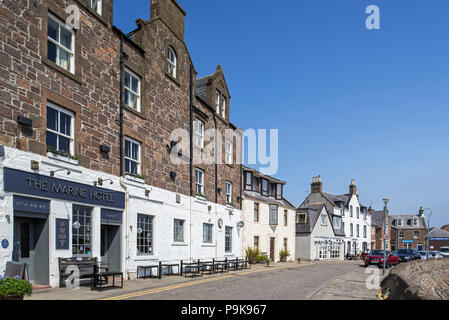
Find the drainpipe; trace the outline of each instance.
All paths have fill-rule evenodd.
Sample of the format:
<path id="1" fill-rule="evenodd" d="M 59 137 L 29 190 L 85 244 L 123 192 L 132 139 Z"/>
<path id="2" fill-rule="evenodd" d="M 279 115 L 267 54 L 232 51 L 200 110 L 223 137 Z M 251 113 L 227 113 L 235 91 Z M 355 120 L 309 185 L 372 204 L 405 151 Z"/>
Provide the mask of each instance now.
<path id="1" fill-rule="evenodd" d="M 128 277 L 129 263 L 130 256 L 129 253 L 129 218 L 128 220 L 129 214 L 129 191 L 125 184 L 123 182 L 123 177 L 120 177 L 120 184 L 123 189 L 125 189 L 125 273 Z"/>
<path id="2" fill-rule="evenodd" d="M 124 97 L 123 93 L 124 79 L 124 58 L 125 60 L 124 54 L 123 43 L 124 39 L 123 37 L 123 33 L 120 33 L 120 121 L 119 119 L 120 127 L 120 135 L 119 133 L 120 141 L 120 177 L 124 177 L 123 151 L 123 126 L 124 106 Z"/>
<path id="3" fill-rule="evenodd" d="M 218 210 L 217 212 L 218 206 L 218 149 L 218 145 L 217 141 L 218 137 L 217 132 L 217 121 L 215 112 L 213 113 L 213 117 L 215 132 L 215 151 L 214 149 L 215 155 L 215 206 L 214 204 L 215 210 L 215 220 L 218 224 Z M 218 236 L 218 230 L 216 227 L 215 248 L 215 258 L 218 259 L 218 240 L 217 242 Z"/>
<path id="4" fill-rule="evenodd" d="M 189 225 L 190 229 L 190 240 L 189 247 L 190 253 L 189 257 L 191 261 L 192 259 L 192 240 L 193 242 L 192 235 L 192 208 L 193 186 L 193 78 L 194 70 L 193 65 L 190 65 L 190 146 L 189 144 L 190 152 L 190 221 Z"/>

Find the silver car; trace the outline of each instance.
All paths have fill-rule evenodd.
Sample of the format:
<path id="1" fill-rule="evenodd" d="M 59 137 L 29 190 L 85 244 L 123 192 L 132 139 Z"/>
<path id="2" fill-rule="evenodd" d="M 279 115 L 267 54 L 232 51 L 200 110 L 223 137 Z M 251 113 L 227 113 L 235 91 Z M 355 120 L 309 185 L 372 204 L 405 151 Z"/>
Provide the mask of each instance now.
<path id="1" fill-rule="evenodd" d="M 440 249 L 440 253 L 442 256 L 447 258 L 448 256 L 449 258 L 449 247 L 441 247 Z"/>
<path id="2" fill-rule="evenodd" d="M 431 251 L 432 257 L 434 259 L 439 259 L 443 258 L 443 254 L 442 256 L 441 253 L 438 251 Z"/>
<path id="3" fill-rule="evenodd" d="M 427 252 L 425 251 L 418 251 L 418 257 L 422 260 L 426 260 L 427 258 Z M 430 253 L 429 259 L 431 258 L 431 254 Z"/>

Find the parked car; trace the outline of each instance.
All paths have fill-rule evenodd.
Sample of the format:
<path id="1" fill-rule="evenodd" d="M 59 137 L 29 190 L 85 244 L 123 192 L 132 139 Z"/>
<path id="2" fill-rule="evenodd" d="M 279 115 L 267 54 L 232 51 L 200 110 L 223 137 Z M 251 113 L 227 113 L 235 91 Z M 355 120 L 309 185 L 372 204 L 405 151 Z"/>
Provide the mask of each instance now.
<path id="1" fill-rule="evenodd" d="M 449 247 L 441 247 L 440 250 L 440 254 L 444 257 L 449 257 Z"/>
<path id="2" fill-rule="evenodd" d="M 443 258 L 443 254 L 442 256 L 441 253 L 438 251 L 431 251 L 432 256 L 431 258 L 435 259 L 439 259 Z"/>
<path id="3" fill-rule="evenodd" d="M 372 250 L 365 258 L 365 265 L 366 267 L 370 265 L 377 265 L 382 268 L 384 261 L 384 251 L 382 250 Z M 397 265 L 399 262 L 399 255 L 395 252 L 391 252 L 387 251 L 386 256 L 387 257 L 386 262 L 386 266 L 387 268 L 391 266 Z"/>
<path id="4" fill-rule="evenodd" d="M 425 251 L 418 251 L 418 256 L 419 256 L 421 260 L 427 260 L 427 252 Z"/>
<path id="5" fill-rule="evenodd" d="M 420 256 L 418 255 L 418 251 L 414 249 L 400 249 L 397 251 L 400 259 L 400 262 L 406 262 L 418 259 L 420 259 Z"/>
<path id="6" fill-rule="evenodd" d="M 362 261 L 363 259 L 364 261 L 367 255 L 368 255 L 370 251 L 368 250 L 364 250 L 361 254 Z"/>

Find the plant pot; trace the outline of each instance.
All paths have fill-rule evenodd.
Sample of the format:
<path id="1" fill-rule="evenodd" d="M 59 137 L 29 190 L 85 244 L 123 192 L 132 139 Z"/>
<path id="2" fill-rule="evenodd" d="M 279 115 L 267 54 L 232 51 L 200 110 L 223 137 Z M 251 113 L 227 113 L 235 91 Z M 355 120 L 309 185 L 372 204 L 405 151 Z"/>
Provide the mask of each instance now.
<path id="1" fill-rule="evenodd" d="M 281 262 L 286 262 L 286 261 L 285 257 L 284 259 L 280 259 Z"/>
<path id="2" fill-rule="evenodd" d="M 0 301 L 5 300 L 22 300 L 25 298 L 22 296 L 11 295 L 9 296 L 5 296 L 7 297 L 0 296 Z"/>

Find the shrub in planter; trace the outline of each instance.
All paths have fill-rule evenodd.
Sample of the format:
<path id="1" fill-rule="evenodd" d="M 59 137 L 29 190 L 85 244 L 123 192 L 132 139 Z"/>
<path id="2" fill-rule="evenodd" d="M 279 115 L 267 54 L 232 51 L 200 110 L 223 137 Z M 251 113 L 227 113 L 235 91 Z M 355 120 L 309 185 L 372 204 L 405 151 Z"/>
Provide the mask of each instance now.
<path id="1" fill-rule="evenodd" d="M 15 278 L 10 277 L 4 278 L 0 278 L 0 300 L 11 299 L 23 299 L 24 296 L 30 296 L 32 292 L 32 285 L 28 282 L 24 280 L 20 279 L 16 276 Z"/>
<path id="2" fill-rule="evenodd" d="M 257 258 L 260 254 L 260 252 L 258 248 L 254 248 L 248 247 L 246 250 L 246 256 L 248 259 L 250 263 L 250 264 L 254 264 L 258 263 Z"/>
<path id="3" fill-rule="evenodd" d="M 268 261 L 267 257 L 263 256 L 264 255 L 260 255 L 256 257 L 256 262 L 259 263 L 266 263 L 267 259 Z"/>
<path id="4" fill-rule="evenodd" d="M 281 250 L 279 254 L 280 256 L 280 260 L 283 262 L 285 262 L 288 256 L 289 258 L 290 254 L 288 250 Z"/>

